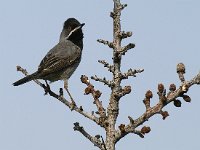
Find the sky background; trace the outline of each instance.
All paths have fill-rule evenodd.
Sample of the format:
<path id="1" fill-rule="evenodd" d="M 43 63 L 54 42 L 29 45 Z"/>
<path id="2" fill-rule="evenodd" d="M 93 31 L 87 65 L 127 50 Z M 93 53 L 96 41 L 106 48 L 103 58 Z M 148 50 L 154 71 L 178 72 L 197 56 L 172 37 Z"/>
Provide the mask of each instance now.
<path id="1" fill-rule="evenodd" d="M 0 82 L 0 150 L 53 150 L 57 149 L 62 150 L 70 149 L 79 150 L 85 149 L 92 150 L 97 148 L 78 132 L 73 132 L 73 123 L 77 122 L 93 135 L 99 134 L 105 136 L 104 130 L 92 122 L 80 115 L 71 111 L 61 103 L 49 96 L 44 96 L 44 91 L 32 81 L 19 87 L 13 87 L 11 83 L 25 76 L 16 71 L 16 64 L 26 68 L 29 73 L 35 72 L 41 60 L 45 55 L 58 41 L 62 26 L 65 20 L 70 17 L 75 17 L 81 22 L 86 24 L 83 29 L 84 31 L 84 47 L 81 64 L 69 81 L 70 90 L 78 105 L 82 105 L 85 110 L 92 111 L 96 111 L 96 107 L 92 103 L 92 97 L 83 95 L 85 86 L 80 81 L 80 77 L 83 73 L 89 76 L 96 75 L 111 79 L 111 74 L 96 60 L 104 59 L 111 63 L 112 50 L 96 42 L 97 39 L 101 38 L 112 41 L 112 20 L 109 15 L 113 8 L 113 4 L 112 0 L 42 0 L 22 0 L 14 1 L 8 0 L 2 1 L 0 7 L 0 58 L 1 75 Z M 127 3 L 128 7 L 123 11 L 121 21 L 123 30 L 133 32 L 133 36 L 123 41 L 123 45 L 128 44 L 130 42 L 136 43 L 136 47 L 128 52 L 123 58 L 122 71 L 126 71 L 130 68 L 144 68 L 145 72 L 137 75 L 137 78 L 131 78 L 123 82 L 122 85 L 132 85 L 132 93 L 124 97 L 120 102 L 120 114 L 117 122 L 117 126 L 128 123 L 127 115 L 135 118 L 139 117 L 145 110 L 143 102 L 145 92 L 150 89 L 154 92 L 154 97 L 152 101 L 152 105 L 157 103 L 158 99 L 156 93 L 157 83 L 163 83 L 167 89 L 171 83 L 175 83 L 179 87 L 180 83 L 176 71 L 176 67 L 177 63 L 182 62 L 186 65 L 186 79 L 192 79 L 200 70 L 200 65 L 199 60 L 200 52 L 199 48 L 200 22 L 199 18 L 200 12 L 200 0 L 170 0 L 166 1 L 156 0 L 122 0 L 122 3 Z M 136 135 L 131 134 L 122 139 L 116 146 L 116 150 L 130 150 L 134 149 L 147 150 L 157 149 L 168 150 L 186 150 L 191 149 L 195 150 L 200 149 L 199 138 L 200 131 L 199 110 L 200 102 L 199 97 L 200 87 L 194 85 L 188 92 L 192 99 L 191 103 L 182 102 L 182 108 L 176 108 L 172 103 L 163 109 L 168 111 L 170 115 L 164 122 L 160 115 L 155 116 L 143 125 L 151 127 L 152 131 L 142 139 Z M 110 89 L 100 83 L 91 82 L 103 93 L 101 99 L 107 107 Z M 59 81 L 52 84 L 51 88 L 56 91 L 63 86 L 63 82 Z"/>

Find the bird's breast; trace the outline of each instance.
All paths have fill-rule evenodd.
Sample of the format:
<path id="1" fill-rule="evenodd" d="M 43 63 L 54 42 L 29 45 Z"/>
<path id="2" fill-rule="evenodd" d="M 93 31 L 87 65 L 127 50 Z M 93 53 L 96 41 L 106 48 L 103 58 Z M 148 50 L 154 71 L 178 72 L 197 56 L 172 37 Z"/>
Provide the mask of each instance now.
<path id="1" fill-rule="evenodd" d="M 78 61 L 73 64 L 74 65 L 69 66 L 65 69 L 64 69 L 63 73 L 62 73 L 60 78 L 63 80 L 68 79 L 69 79 L 74 72 L 77 68 L 80 62 L 81 61 Z"/>

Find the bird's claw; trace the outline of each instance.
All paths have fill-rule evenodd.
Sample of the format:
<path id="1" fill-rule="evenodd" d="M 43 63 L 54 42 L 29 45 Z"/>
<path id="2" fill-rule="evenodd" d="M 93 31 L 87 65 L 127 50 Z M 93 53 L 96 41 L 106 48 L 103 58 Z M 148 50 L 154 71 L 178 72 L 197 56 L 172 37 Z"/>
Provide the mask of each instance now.
<path id="1" fill-rule="evenodd" d="M 47 95 L 49 93 L 50 89 L 50 87 L 46 80 L 45 81 L 46 85 L 44 84 L 42 84 L 43 87 L 45 92 L 44 95 Z"/>

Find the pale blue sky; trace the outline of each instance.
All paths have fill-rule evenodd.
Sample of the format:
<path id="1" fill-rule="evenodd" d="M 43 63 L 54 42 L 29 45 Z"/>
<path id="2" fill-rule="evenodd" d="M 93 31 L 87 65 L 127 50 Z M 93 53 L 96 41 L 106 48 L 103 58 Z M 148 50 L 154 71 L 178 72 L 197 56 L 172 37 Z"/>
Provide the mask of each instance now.
<path id="1" fill-rule="evenodd" d="M 79 67 L 69 81 L 70 90 L 76 102 L 89 112 L 97 109 L 92 103 L 92 96 L 84 96 L 83 93 L 85 86 L 78 80 L 83 73 L 89 76 L 97 74 L 101 77 L 105 76 L 109 78 L 112 76 L 101 65 L 97 63 L 97 59 L 105 59 L 111 62 L 112 50 L 96 42 L 97 38 L 103 38 L 107 40 L 112 40 L 112 19 L 108 16 L 113 7 L 112 0 L 59 0 L 55 1 L 49 0 L 22 0 L 14 1 L 8 0 L 6 1 L 1 1 L 0 10 L 0 45 L 1 57 L 0 62 L 2 75 L 0 80 L 1 84 L 0 89 L 1 93 L 0 104 L 0 150 L 60 150 L 73 149 L 77 150 L 88 149 L 98 149 L 79 133 L 73 131 L 73 123 L 78 121 L 88 132 L 94 135 L 99 134 L 106 136 L 101 128 L 80 115 L 71 111 L 58 101 L 48 96 L 43 96 L 44 93 L 42 89 L 32 82 L 30 82 L 22 86 L 14 87 L 10 84 L 24 76 L 21 73 L 17 72 L 15 66 L 20 65 L 27 69 L 30 73 L 35 71 L 40 61 L 48 51 L 51 48 L 58 42 L 59 35 L 62 29 L 63 22 L 70 17 L 75 17 L 81 22 L 85 22 L 84 31 L 84 47 L 82 61 Z M 144 112 L 145 108 L 142 102 L 146 90 L 151 89 L 154 93 L 153 104 L 157 103 L 157 96 L 156 94 L 157 84 L 162 82 L 168 88 L 169 84 L 174 83 L 178 86 L 179 82 L 176 72 L 176 63 L 183 62 L 186 66 L 186 79 L 190 79 L 200 71 L 200 65 L 199 60 L 200 52 L 199 47 L 200 23 L 199 19 L 200 11 L 200 1 L 196 0 L 170 0 L 166 1 L 156 0 L 122 0 L 122 3 L 128 3 L 128 7 L 123 12 L 121 20 L 123 29 L 127 31 L 133 31 L 133 36 L 122 43 L 125 44 L 132 42 L 136 44 L 136 48 L 127 53 L 126 57 L 123 57 L 122 70 L 125 71 L 130 68 L 143 68 L 146 70 L 142 74 L 123 82 L 123 85 L 132 85 L 133 92 L 121 100 L 120 114 L 117 124 L 128 123 L 127 115 L 136 118 Z M 194 85 L 188 93 L 192 99 L 192 103 L 190 104 L 183 102 L 181 108 L 176 108 L 171 104 L 164 109 L 168 111 L 170 115 L 164 122 L 159 114 L 144 124 L 150 126 L 152 131 L 142 139 L 135 135 L 129 135 L 120 141 L 117 145 L 117 150 L 130 150 L 134 149 L 147 150 L 157 149 L 168 150 L 186 150 L 191 149 L 195 150 L 200 149 L 199 141 L 200 127 L 199 116 L 200 112 L 199 108 L 200 104 L 199 95 L 200 87 Z M 108 99 L 110 90 L 106 87 L 98 83 L 93 82 L 97 88 L 103 92 L 102 99 L 104 105 L 108 105 Z M 52 84 L 52 88 L 56 91 L 64 84 L 60 81 Z"/>

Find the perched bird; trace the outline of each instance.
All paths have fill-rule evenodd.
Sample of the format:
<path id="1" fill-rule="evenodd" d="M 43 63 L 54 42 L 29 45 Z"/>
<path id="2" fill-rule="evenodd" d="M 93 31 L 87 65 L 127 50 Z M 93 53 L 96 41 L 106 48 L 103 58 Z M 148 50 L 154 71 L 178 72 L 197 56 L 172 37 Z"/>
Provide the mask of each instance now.
<path id="1" fill-rule="evenodd" d="M 32 74 L 25 77 L 12 84 L 16 86 L 23 84 L 32 80 L 39 79 L 50 80 L 48 81 L 52 82 L 60 80 L 64 80 L 64 87 L 67 88 L 67 82 L 70 77 L 76 69 L 78 66 L 81 60 L 82 51 L 83 47 L 83 36 L 82 27 L 86 24 L 82 24 L 74 18 L 69 18 L 64 22 L 63 29 L 60 35 L 60 38 L 59 43 L 50 50 L 43 59 L 40 64 L 37 71 Z"/>

